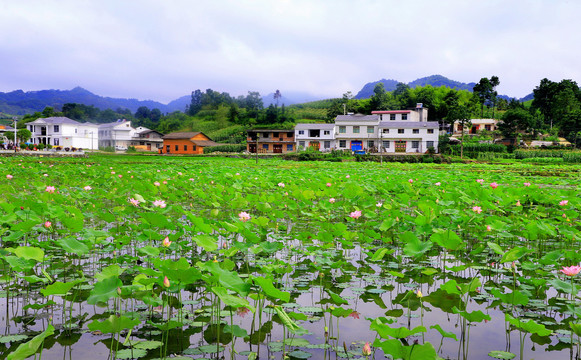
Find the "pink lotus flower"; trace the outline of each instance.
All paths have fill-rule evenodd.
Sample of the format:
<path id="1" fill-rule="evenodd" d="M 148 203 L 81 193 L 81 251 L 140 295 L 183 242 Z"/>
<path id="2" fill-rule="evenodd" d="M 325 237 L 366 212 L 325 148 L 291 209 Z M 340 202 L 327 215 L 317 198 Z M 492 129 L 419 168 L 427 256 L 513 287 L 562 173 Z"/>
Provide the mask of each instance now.
<path id="1" fill-rule="evenodd" d="M 245 222 L 249 221 L 251 218 L 250 214 L 249 214 L 246 212 L 240 212 L 238 216 L 240 221 Z"/>
<path id="2" fill-rule="evenodd" d="M 155 183 L 154 181 L 154 185 L 156 186 L 160 186 L 160 183 L 156 181 Z"/>
<path id="3" fill-rule="evenodd" d="M 240 176 L 240 173 L 237 173 L 234 175 L 239 176 Z"/>
<path id="4" fill-rule="evenodd" d="M 131 199 L 129 200 L 132 205 L 137 206 L 138 206 L 140 202 L 139 201 L 139 200 L 133 198 L 129 198 Z"/>
<path id="5" fill-rule="evenodd" d="M 178 172 L 178 175 L 182 175 L 182 172 Z"/>
<path id="6" fill-rule="evenodd" d="M 245 307 L 239 307 L 237 310 L 237 315 L 244 318 L 250 311 L 251 310 Z"/>
<path id="7" fill-rule="evenodd" d="M 113 171 L 111 171 L 111 174 L 114 175 L 116 173 Z"/>
<path id="8" fill-rule="evenodd" d="M 52 224 L 50 221 L 46 221 L 44 224 L 45 229 L 46 228 L 50 228 Z"/>
<path id="9" fill-rule="evenodd" d="M 478 179 L 475 181 L 481 184 L 485 183 L 484 182 L 484 179 Z"/>
<path id="10" fill-rule="evenodd" d="M 168 247 L 170 246 L 172 242 L 169 239 L 169 237 L 165 237 L 162 242 L 162 246 L 167 248 Z"/>
<path id="11" fill-rule="evenodd" d="M 277 186 L 284 188 L 285 186 L 285 184 L 281 182 L 277 184 L 279 185 Z"/>
<path id="12" fill-rule="evenodd" d="M 517 200 L 516 206 L 518 207 L 521 206 L 520 200 Z"/>
<path id="13" fill-rule="evenodd" d="M 574 276 L 578 274 L 581 270 L 581 266 L 571 266 L 569 267 L 563 267 L 560 271 L 566 275 L 569 276 Z"/>
<path id="14" fill-rule="evenodd" d="M 346 178 L 349 179 L 350 177 L 350 175 L 346 175 Z"/>
<path id="15" fill-rule="evenodd" d="M 164 180 L 162 183 L 164 184 L 168 184 L 168 182 Z"/>
<path id="16" fill-rule="evenodd" d="M 360 319 L 360 313 L 356 311 L 354 311 L 352 312 L 347 316 L 354 318 L 355 319 Z"/>
<path id="17" fill-rule="evenodd" d="M 331 203 L 335 203 L 336 199 L 335 201 L 335 198 L 330 198 L 329 201 Z"/>
<path id="18" fill-rule="evenodd" d="M 563 200 L 559 202 L 559 205 L 562 206 L 566 206 L 568 204 L 568 200 Z"/>
<path id="19" fill-rule="evenodd" d="M 435 186 L 440 186 L 441 184 L 441 182 L 437 182 L 436 181 Z"/>
<path id="20" fill-rule="evenodd" d="M 83 189 L 87 191 L 92 190 L 92 187 L 88 185 L 83 188 Z"/>
<path id="21" fill-rule="evenodd" d="M 376 208 L 377 207 L 379 208 L 383 206 L 383 203 L 381 202 L 377 202 L 376 204 Z"/>
<path id="22" fill-rule="evenodd" d="M 529 187 L 531 184 L 532 183 L 526 182 L 523 184 L 525 187 Z"/>
<path id="23" fill-rule="evenodd" d="M 490 188 L 491 186 L 494 190 L 495 189 L 498 187 L 498 184 L 495 182 L 494 182 L 490 184 Z"/>
<path id="24" fill-rule="evenodd" d="M 408 182 L 411 184 L 413 184 L 413 179 L 409 179 Z"/>
<path id="25" fill-rule="evenodd" d="M 362 355 L 365 356 L 370 356 L 371 354 L 371 350 L 370 343 L 368 342 L 366 342 L 362 350 Z"/>
<path id="26" fill-rule="evenodd" d="M 48 177 L 49 175 L 45 173 L 46 174 L 43 174 L 44 177 Z"/>
<path id="27" fill-rule="evenodd" d="M 333 185 L 330 183 L 326 183 L 327 188 L 328 187 L 331 187 Z"/>
<path id="28" fill-rule="evenodd" d="M 54 193 L 56 189 L 55 188 L 54 186 L 47 186 L 45 190 L 45 191 L 50 193 Z"/>
<path id="29" fill-rule="evenodd" d="M 13 176 L 9 174 L 5 176 L 7 177 L 6 178 L 9 180 L 10 180 L 14 177 Z"/>
<path id="30" fill-rule="evenodd" d="M 478 213 L 479 215 L 482 211 L 481 207 L 477 206 L 474 206 L 472 209 L 472 211 Z"/>
<path id="31" fill-rule="evenodd" d="M 562 218 L 567 218 L 567 216 L 564 212 L 562 215 Z"/>
<path id="32" fill-rule="evenodd" d="M 166 206 L 166 204 L 164 200 L 156 200 L 153 202 L 153 206 L 156 207 L 165 208 Z"/>
<path id="33" fill-rule="evenodd" d="M 351 212 L 349 216 L 354 219 L 358 219 L 362 215 L 361 211 L 357 210 L 358 211 Z"/>
<path id="34" fill-rule="evenodd" d="M 119 174 L 118 177 L 121 178 L 122 178 L 123 175 Z"/>
<path id="35" fill-rule="evenodd" d="M 168 276 L 164 276 L 163 285 L 164 287 L 169 288 L 170 284 L 170 282 L 168 278 L 166 277 Z"/>
<path id="36" fill-rule="evenodd" d="M 490 232 L 492 229 L 490 225 L 487 225 L 486 230 Z"/>

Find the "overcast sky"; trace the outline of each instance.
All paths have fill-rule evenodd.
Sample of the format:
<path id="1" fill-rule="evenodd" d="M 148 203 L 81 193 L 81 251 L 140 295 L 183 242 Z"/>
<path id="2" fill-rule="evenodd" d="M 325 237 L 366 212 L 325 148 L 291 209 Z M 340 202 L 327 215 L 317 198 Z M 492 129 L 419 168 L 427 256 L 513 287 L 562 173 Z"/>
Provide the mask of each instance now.
<path id="1" fill-rule="evenodd" d="M 579 20 L 581 1 L 545 0 L 461 0 L 455 1 L 307 0 L 210 0 L 206 1 L 184 0 L 56 0 L 0 0 L 0 91 L 83 88 L 102 96 L 157 100 L 166 103 L 199 88 L 230 92 L 231 96 L 245 94 L 250 90 L 266 95 L 279 88 L 281 92 L 302 91 L 325 98 L 339 97 L 347 91 L 358 92 L 364 84 L 384 78 L 408 82 L 436 73 L 461 82 L 476 82 L 483 77 L 498 76 L 500 80 L 499 93 L 519 97 L 527 95 L 546 77 L 554 81 L 569 78 L 581 83 L 581 48 L 579 44 Z"/>

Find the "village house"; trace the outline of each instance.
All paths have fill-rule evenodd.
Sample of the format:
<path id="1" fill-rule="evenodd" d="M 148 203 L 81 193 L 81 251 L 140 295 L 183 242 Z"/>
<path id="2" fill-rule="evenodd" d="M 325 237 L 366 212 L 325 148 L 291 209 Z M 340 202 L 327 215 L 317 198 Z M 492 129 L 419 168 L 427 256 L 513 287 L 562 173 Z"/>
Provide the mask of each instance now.
<path id="1" fill-rule="evenodd" d="M 55 146 L 59 146 L 63 148 L 76 148 L 96 150 L 99 142 L 98 131 L 98 125 L 91 123 L 81 123 L 65 117 L 50 117 L 48 118 L 40 118 L 26 124 L 27 128 L 32 134 L 30 141 L 35 144 L 42 144 Z"/>
<path id="2" fill-rule="evenodd" d="M 127 150 L 130 145 L 133 138 L 136 134 L 136 130 L 131 126 L 131 122 L 124 119 L 119 119 L 116 121 L 111 123 L 107 123 L 99 125 L 99 148 L 112 148 L 116 150 Z"/>
<path id="3" fill-rule="evenodd" d="M 163 147 L 158 151 L 163 154 L 203 154 L 204 147 L 216 146 L 221 145 L 213 141 L 207 136 L 201 132 L 173 132 L 162 137 L 163 141 Z"/>
<path id="4" fill-rule="evenodd" d="M 137 150 L 150 151 L 159 151 L 163 146 L 163 134 L 157 131 L 146 128 L 141 126 L 137 127 L 131 141 L 131 146 L 135 147 Z"/>
<path id="5" fill-rule="evenodd" d="M 481 131 L 485 130 L 486 131 L 494 131 L 498 129 L 498 124 L 499 120 L 495 119 L 471 119 L 470 121 L 472 125 L 470 129 L 463 129 L 463 126 L 459 122 L 455 122 L 453 128 L 453 135 L 461 135 L 463 130 L 465 134 L 477 134 Z"/>
<path id="6" fill-rule="evenodd" d="M 335 124 L 297 124 L 295 127 L 295 134 L 297 149 L 302 150 L 309 148 L 322 151 L 329 151 L 335 148 Z"/>
<path id="7" fill-rule="evenodd" d="M 356 114 L 338 115 L 334 124 L 297 124 L 295 128 L 298 149 L 311 147 L 324 152 L 331 149 L 348 150 L 357 153 L 424 153 L 431 148 L 437 152 L 439 133 L 439 123 L 434 121 L 428 121 L 428 110 L 419 103 L 416 108 L 407 110 L 373 111 L 371 115 Z"/>
<path id="8" fill-rule="evenodd" d="M 247 152 L 256 153 L 258 147 L 258 153 L 284 153 L 296 151 L 295 144 L 295 130 L 247 130 Z"/>

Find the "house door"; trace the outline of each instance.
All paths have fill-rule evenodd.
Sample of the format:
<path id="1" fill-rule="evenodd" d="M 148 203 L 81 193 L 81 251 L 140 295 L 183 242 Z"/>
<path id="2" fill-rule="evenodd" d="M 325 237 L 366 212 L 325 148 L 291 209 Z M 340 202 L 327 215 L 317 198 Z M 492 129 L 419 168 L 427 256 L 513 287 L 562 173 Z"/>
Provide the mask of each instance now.
<path id="1" fill-rule="evenodd" d="M 170 153 L 170 145 L 166 145 L 166 153 Z"/>
<path id="2" fill-rule="evenodd" d="M 280 144 L 273 144 L 273 153 L 281 153 L 283 152 L 282 145 Z"/>
<path id="3" fill-rule="evenodd" d="M 395 152 L 398 153 L 405 153 L 407 145 L 406 146 L 406 141 L 395 141 Z"/>
<path id="4" fill-rule="evenodd" d="M 319 151 L 320 147 L 320 143 L 317 141 L 312 141 L 314 142 L 310 142 L 310 146 L 313 150 L 318 151 Z"/>
<path id="5" fill-rule="evenodd" d="M 256 153 L 256 144 L 249 144 L 249 152 L 252 153 Z"/>
<path id="6" fill-rule="evenodd" d="M 351 150 L 354 151 L 361 150 L 363 149 L 362 145 L 362 141 L 358 141 L 354 140 L 356 141 L 351 141 Z"/>

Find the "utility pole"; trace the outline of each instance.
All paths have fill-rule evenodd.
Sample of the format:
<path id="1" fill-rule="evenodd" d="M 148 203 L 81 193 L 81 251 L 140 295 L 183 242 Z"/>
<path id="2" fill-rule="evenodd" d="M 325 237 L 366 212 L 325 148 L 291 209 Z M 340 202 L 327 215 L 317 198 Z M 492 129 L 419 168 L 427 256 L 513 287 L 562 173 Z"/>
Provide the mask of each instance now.
<path id="1" fill-rule="evenodd" d="M 17 140 L 17 118 L 15 117 L 13 117 L 14 125 L 14 150 L 15 154 L 17 152 L 17 148 L 16 144 Z"/>
<path id="2" fill-rule="evenodd" d="M 256 165 L 258 165 L 258 138 L 259 134 L 257 131 L 256 136 L 256 147 L 255 151 L 256 155 L 255 157 L 256 161 Z"/>

